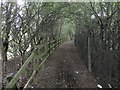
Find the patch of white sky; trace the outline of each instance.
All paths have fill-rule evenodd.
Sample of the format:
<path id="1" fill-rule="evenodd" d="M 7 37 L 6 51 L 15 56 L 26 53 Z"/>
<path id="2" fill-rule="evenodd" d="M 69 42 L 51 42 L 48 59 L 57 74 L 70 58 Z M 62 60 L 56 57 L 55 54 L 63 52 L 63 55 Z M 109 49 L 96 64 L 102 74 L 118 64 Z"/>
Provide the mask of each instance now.
<path id="1" fill-rule="evenodd" d="M 5 2 L 7 1 L 5 0 L 0 0 L 0 2 L 6 3 Z"/>
<path id="2" fill-rule="evenodd" d="M 91 15 L 91 19 L 95 19 L 95 15 Z M 107 16 L 105 12 L 103 12 L 103 16 L 106 17 Z M 101 13 L 102 12 L 98 13 L 98 16 L 101 17 Z"/>
<path id="3" fill-rule="evenodd" d="M 17 4 L 21 6 L 24 5 L 25 1 L 26 0 L 14 0 L 12 1 L 17 2 Z M 6 3 L 4 2 L 9 2 L 9 0 L 4 0 L 0 0 L 0 2 Z M 11 1 L 13 0 L 10 0 Z"/>
<path id="4" fill-rule="evenodd" d="M 25 2 L 25 0 L 17 0 L 17 4 L 21 6 L 23 6 Z"/>

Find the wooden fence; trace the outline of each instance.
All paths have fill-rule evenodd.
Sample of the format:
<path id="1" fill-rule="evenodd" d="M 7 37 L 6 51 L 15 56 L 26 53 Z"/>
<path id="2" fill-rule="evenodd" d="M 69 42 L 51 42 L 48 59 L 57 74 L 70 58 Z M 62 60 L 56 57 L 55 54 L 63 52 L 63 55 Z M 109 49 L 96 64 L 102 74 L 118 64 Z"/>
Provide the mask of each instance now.
<path id="1" fill-rule="evenodd" d="M 20 78 L 24 73 L 25 71 L 26 73 L 26 68 L 28 68 L 29 63 L 32 62 L 33 62 L 33 70 L 31 70 L 32 72 L 32 74 L 27 81 L 28 82 L 24 85 L 24 89 L 27 88 L 27 87 L 32 80 L 33 80 L 35 75 L 36 75 L 36 71 L 37 73 L 41 68 L 47 59 L 58 46 L 62 43 L 63 39 L 59 38 L 61 39 L 51 41 L 47 43 L 43 44 L 45 45 L 35 46 L 35 47 L 33 51 L 29 57 L 27 59 L 23 65 L 19 70 L 14 77 L 8 84 L 6 87 L 8 89 L 9 88 L 13 88 L 16 84 L 17 86 L 18 81 Z M 41 54 L 39 53 L 41 49 L 42 53 Z M 39 60 L 41 60 L 41 63 L 39 63 Z"/>

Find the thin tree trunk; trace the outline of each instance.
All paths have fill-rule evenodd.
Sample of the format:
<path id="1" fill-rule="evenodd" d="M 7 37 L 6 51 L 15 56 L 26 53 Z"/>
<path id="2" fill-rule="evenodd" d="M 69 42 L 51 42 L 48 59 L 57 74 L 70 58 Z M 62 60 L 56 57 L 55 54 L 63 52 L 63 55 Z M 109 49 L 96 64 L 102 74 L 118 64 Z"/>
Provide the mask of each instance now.
<path id="1" fill-rule="evenodd" d="M 3 73 L 5 76 L 6 72 L 6 67 L 7 57 L 8 45 L 8 41 L 6 40 L 2 42 L 2 57 L 3 61 L 2 59 L 3 63 Z"/>

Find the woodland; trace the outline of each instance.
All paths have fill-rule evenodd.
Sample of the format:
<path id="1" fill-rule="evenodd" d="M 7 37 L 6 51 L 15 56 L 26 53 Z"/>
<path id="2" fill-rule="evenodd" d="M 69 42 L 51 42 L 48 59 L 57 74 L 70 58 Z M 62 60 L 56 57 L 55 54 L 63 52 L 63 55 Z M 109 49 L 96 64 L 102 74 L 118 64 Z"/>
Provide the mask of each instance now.
<path id="1" fill-rule="evenodd" d="M 2 62 L 2 68 L 3 78 L 2 83 L 3 87 L 11 88 L 15 87 L 16 83 L 23 82 L 23 78 L 25 77 L 27 78 L 26 83 L 22 83 L 23 86 L 27 87 L 28 83 L 30 83 L 33 78 L 37 72 L 43 65 L 46 60 L 51 54 L 57 48 L 63 43 L 70 40 L 73 40 L 75 46 L 79 51 L 79 53 L 85 63 L 85 64 L 88 69 L 93 75 L 100 84 L 104 87 L 110 86 L 114 88 L 120 88 L 120 2 L 76 2 L 78 3 L 72 2 L 25 2 L 22 4 L 15 2 L 1 2 L 1 17 L 0 15 L 1 20 L 0 41 L 0 58 Z M 16 75 L 13 79 L 13 74 Z"/>

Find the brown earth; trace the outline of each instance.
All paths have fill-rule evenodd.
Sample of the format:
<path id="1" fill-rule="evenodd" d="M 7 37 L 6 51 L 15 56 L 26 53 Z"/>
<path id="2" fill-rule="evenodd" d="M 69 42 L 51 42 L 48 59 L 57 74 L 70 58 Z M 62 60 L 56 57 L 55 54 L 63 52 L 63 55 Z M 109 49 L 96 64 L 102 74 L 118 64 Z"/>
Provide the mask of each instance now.
<path id="1" fill-rule="evenodd" d="M 78 51 L 75 46 L 74 47 L 73 41 L 68 41 L 64 43 L 59 47 L 55 51 L 45 63 L 41 70 L 39 70 L 39 71 L 35 78 L 34 84 L 29 85 L 37 88 L 97 88 L 97 83 L 93 76 L 88 70 L 85 65 L 83 60 L 82 60 Z"/>

